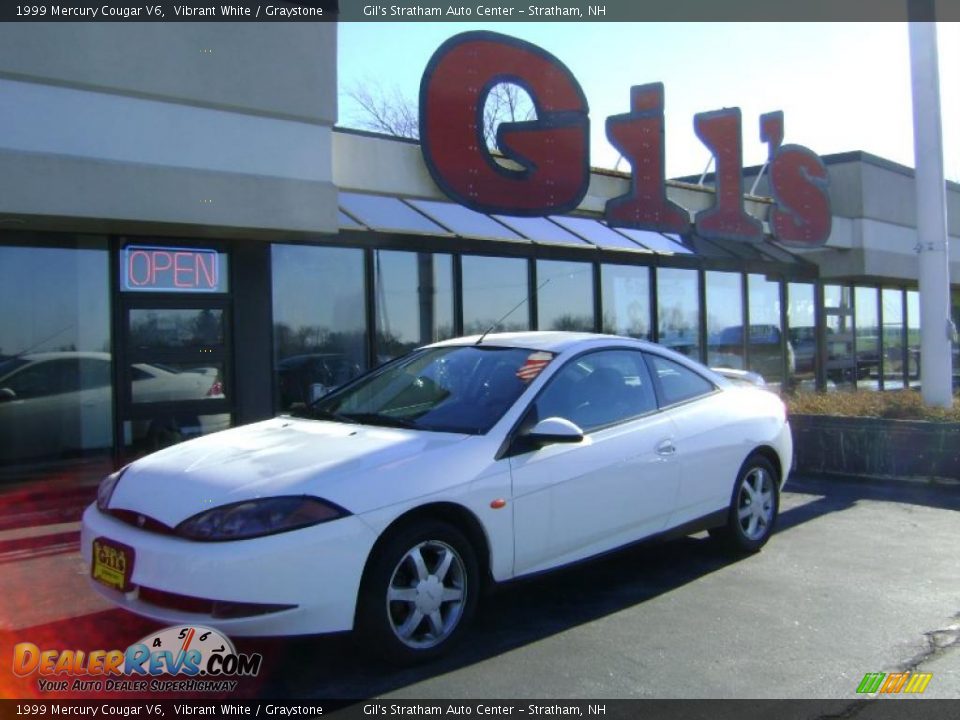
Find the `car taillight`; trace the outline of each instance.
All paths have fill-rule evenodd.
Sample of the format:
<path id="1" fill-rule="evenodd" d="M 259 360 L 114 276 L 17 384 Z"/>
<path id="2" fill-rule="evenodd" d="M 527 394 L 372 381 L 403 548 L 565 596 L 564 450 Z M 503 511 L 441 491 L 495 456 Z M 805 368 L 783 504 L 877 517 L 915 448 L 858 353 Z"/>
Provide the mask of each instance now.
<path id="1" fill-rule="evenodd" d="M 219 396 L 223 394 L 223 383 L 218 379 L 213 382 L 213 383 L 207 392 L 205 397 L 214 397 Z"/>

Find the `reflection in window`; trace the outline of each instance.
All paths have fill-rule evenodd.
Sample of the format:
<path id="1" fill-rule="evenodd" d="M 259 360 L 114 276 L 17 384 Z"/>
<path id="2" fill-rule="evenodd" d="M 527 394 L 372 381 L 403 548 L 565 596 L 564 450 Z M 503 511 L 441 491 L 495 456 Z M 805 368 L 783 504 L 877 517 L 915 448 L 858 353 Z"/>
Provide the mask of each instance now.
<path id="1" fill-rule="evenodd" d="M 527 263 L 525 259 L 495 257 L 467 256 L 462 258 L 463 309 L 464 335 L 484 333 L 492 327 L 494 332 L 529 330 L 529 307 L 525 300 L 529 297 Z"/>
<path id="2" fill-rule="evenodd" d="M 224 389 L 223 364 L 218 362 L 202 363 L 141 363 L 131 364 L 130 373 L 131 380 L 130 396 L 133 403 L 146 403 L 203 400 L 221 400 L 225 398 Z"/>
<path id="3" fill-rule="evenodd" d="M 113 446 L 108 259 L 105 242 L 84 239 L 74 248 L 0 246 L 0 434 L 0 465 L 104 452 Z"/>
<path id="4" fill-rule="evenodd" d="M 146 349 L 200 348 L 224 344 L 223 310 L 217 309 L 152 309 L 130 309 L 129 314 L 129 340 L 131 348 Z"/>
<path id="5" fill-rule="evenodd" d="M 231 417 L 230 413 L 206 414 L 199 414 L 176 412 L 162 412 L 148 419 L 124 420 L 123 425 L 123 441 L 128 456 L 140 456 L 193 438 L 227 429 L 231 426 Z"/>
<path id="6" fill-rule="evenodd" d="M 603 312 L 603 332 L 645 339 L 651 339 L 650 276 L 650 270 L 646 267 L 603 264 L 601 268 L 602 302 Z"/>
<path id="7" fill-rule="evenodd" d="M 884 287 L 881 292 L 883 332 L 883 346 L 882 369 L 884 389 L 902 389 L 904 377 L 904 335 L 903 290 Z"/>
<path id="8" fill-rule="evenodd" d="M 851 388 L 855 380 L 855 361 L 853 355 L 853 315 L 851 299 L 851 291 L 849 287 L 836 285 L 824 285 L 824 305 L 826 317 L 826 370 L 828 389 Z"/>
<path id="9" fill-rule="evenodd" d="M 366 365 L 367 335 L 365 321 L 363 255 L 362 250 L 277 244 L 272 247 L 274 350 L 278 390 L 277 403 L 281 409 L 288 409 L 293 402 L 308 402 L 361 373 Z"/>
<path id="10" fill-rule="evenodd" d="M 540 260 L 537 263 L 537 299 L 538 329 L 544 330 L 593 332 L 594 328 L 593 309 L 593 266 L 587 263 Z"/>
<path id="11" fill-rule="evenodd" d="M 748 342 L 748 369 L 762 375 L 768 383 L 779 384 L 783 379 L 783 347 L 782 340 L 780 283 L 761 274 L 749 274 L 748 279 L 748 312 L 750 320 Z M 793 365 L 791 357 L 789 365 Z"/>
<path id="12" fill-rule="evenodd" d="M 659 340 L 661 344 L 692 358 L 699 359 L 700 351 L 698 331 L 699 327 L 699 294 L 697 276 L 697 271 L 691 269 L 657 268 L 658 324 Z"/>
<path id="13" fill-rule="evenodd" d="M 374 254 L 375 306 L 377 331 L 376 344 L 378 362 L 383 362 L 403 354 L 418 346 L 454 337 L 453 315 L 452 262 L 451 255 L 376 250 Z"/>
<path id="14" fill-rule="evenodd" d="M 906 293 L 908 338 L 907 342 L 908 376 L 910 387 L 920 387 L 921 375 L 920 355 L 921 347 L 919 291 L 909 289 Z"/>
<path id="15" fill-rule="evenodd" d="M 537 400 L 533 409 L 534 415 L 527 422 L 533 423 L 551 417 L 559 417 L 569 420 L 586 432 L 630 419 L 656 410 L 656 395 L 640 352 L 627 350 L 612 350 L 592 353 L 567 364 L 549 383 Z"/>
<path id="16" fill-rule="evenodd" d="M 685 366 L 657 355 L 650 354 L 651 366 L 659 383 L 662 394 L 663 405 L 667 406 L 699 397 L 715 391 L 715 386 L 709 381 Z"/>
<path id="17" fill-rule="evenodd" d="M 738 273 L 713 271 L 707 271 L 705 275 L 706 301 L 706 314 L 708 345 L 708 365 L 712 367 L 722 367 L 738 369 L 744 369 L 743 348 L 743 318 L 742 275 Z"/>
<path id="18" fill-rule="evenodd" d="M 879 388 L 880 350 L 879 343 L 878 289 L 865 287 L 855 287 L 856 364 L 857 387 L 875 390 Z"/>
<path id="19" fill-rule="evenodd" d="M 816 386 L 815 376 L 816 340 L 815 313 L 815 286 L 811 283 L 789 283 L 788 288 L 788 340 L 793 356 L 791 389 L 805 391 L 814 391 Z"/>
<path id="20" fill-rule="evenodd" d="M 960 341 L 955 340 L 952 345 L 953 388 L 960 388 Z M 952 311 L 951 315 L 955 328 L 960 330 L 960 290 L 953 290 L 951 303 Z"/>

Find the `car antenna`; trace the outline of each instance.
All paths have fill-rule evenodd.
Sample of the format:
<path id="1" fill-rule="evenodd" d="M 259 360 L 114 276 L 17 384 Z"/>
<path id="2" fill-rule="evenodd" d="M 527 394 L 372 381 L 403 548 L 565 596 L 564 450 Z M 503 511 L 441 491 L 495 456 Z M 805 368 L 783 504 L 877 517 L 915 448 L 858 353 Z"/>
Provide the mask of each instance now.
<path id="1" fill-rule="evenodd" d="M 487 328 L 474 344 L 475 346 L 479 346 L 485 338 L 491 331 L 525 303 L 528 303 L 533 294 L 537 292 L 545 286 L 552 278 L 546 278 L 543 282 L 539 284 L 533 292 L 529 294 L 500 318 L 494 322 L 491 326 Z"/>
<path id="2" fill-rule="evenodd" d="M 21 357 L 31 352 L 36 348 L 41 346 L 70 329 L 74 326 L 72 322 L 52 334 L 16 353 L 13 357 Z"/>

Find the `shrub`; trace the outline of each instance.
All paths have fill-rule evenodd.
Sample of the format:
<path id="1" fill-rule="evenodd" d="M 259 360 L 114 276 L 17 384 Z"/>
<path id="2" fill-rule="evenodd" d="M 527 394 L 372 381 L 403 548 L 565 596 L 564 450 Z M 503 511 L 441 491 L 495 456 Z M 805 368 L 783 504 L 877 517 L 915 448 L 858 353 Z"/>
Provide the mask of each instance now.
<path id="1" fill-rule="evenodd" d="M 960 422 L 960 394 L 955 395 L 953 409 L 926 407 L 919 392 L 907 390 L 881 392 L 867 391 L 852 392 L 800 393 L 786 397 L 785 401 L 791 414 L 827 415 L 949 422 Z"/>

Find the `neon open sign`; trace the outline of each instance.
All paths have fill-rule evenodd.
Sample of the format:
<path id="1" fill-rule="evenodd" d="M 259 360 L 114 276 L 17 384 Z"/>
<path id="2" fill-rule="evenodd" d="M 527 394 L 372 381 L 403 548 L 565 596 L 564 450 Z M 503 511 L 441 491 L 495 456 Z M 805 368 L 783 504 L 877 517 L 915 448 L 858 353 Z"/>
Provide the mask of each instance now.
<path id="1" fill-rule="evenodd" d="M 121 254 L 121 286 L 124 291 L 167 292 L 226 292 L 226 285 L 222 270 L 223 256 L 215 250 L 191 248 L 180 248 L 130 245 L 124 248 Z"/>

